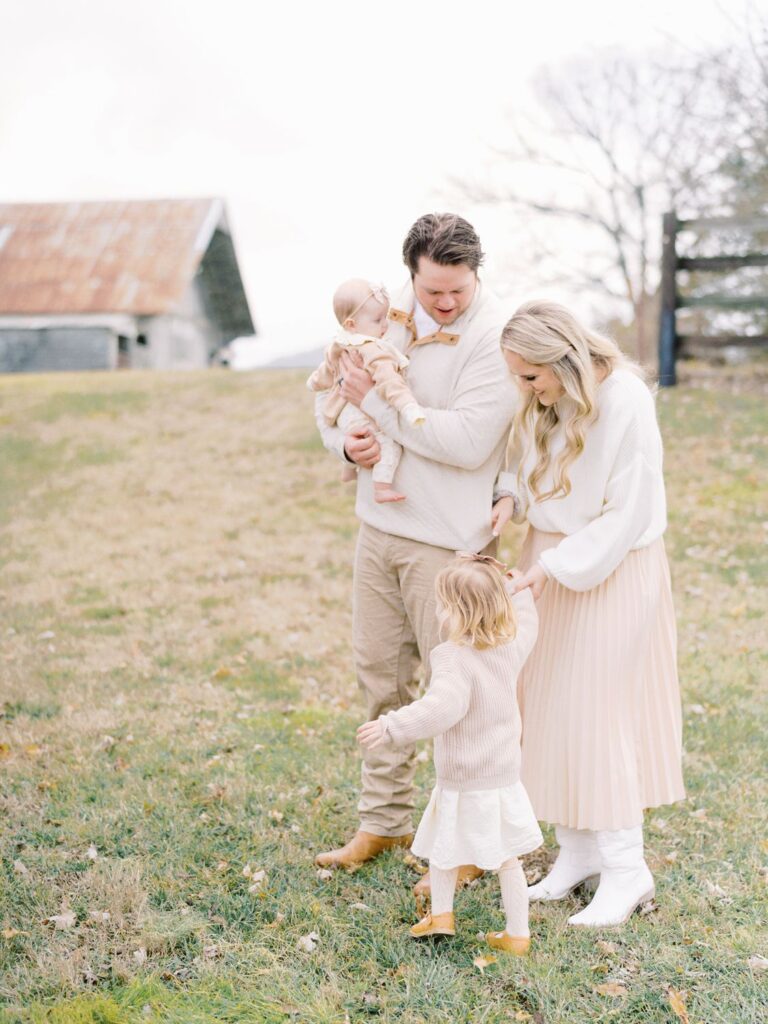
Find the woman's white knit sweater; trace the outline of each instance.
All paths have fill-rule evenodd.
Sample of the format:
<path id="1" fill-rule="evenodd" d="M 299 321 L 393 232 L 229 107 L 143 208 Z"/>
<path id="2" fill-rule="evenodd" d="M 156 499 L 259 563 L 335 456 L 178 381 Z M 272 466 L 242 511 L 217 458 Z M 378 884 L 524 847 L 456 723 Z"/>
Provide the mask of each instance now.
<path id="1" fill-rule="evenodd" d="M 616 369 L 597 388 L 598 419 L 587 429 L 584 449 L 568 469 L 572 489 L 567 496 L 537 500 L 531 496 L 525 483 L 537 459 L 525 436 L 513 439 L 515 451 L 523 452 L 521 471 L 518 475 L 519 461 L 499 476 L 498 488 L 516 493 L 520 500 L 519 520 L 524 518 L 539 531 L 565 534 L 563 541 L 541 554 L 540 563 L 549 576 L 571 590 L 586 591 L 604 582 L 631 550 L 648 546 L 666 530 L 666 503 L 662 468 L 663 450 L 655 412 L 654 399 L 645 383 L 630 370 Z M 552 440 L 550 448 L 554 461 L 566 442 L 561 424 Z M 552 484 L 551 468 L 538 487 L 545 492 Z"/>
<path id="2" fill-rule="evenodd" d="M 518 783 L 520 776 L 520 752 L 521 722 L 516 693 L 518 674 L 535 643 L 538 627 L 538 618 L 530 590 L 526 589 L 512 598 L 518 623 L 515 638 L 496 647 L 482 650 L 452 642 L 441 643 L 431 653 L 431 683 L 422 699 L 380 717 L 387 738 L 396 746 L 409 746 L 419 739 L 434 737 L 434 757 L 437 784 L 445 789 L 472 791 L 504 787 Z"/>

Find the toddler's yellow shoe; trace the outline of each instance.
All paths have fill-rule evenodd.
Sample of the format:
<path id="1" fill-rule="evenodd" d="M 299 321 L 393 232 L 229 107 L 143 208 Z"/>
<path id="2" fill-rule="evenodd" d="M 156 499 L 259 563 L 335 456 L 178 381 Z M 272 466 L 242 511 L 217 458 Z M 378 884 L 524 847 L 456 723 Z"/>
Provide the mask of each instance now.
<path id="1" fill-rule="evenodd" d="M 455 936 L 455 921 L 453 912 L 448 912 L 443 914 L 433 915 L 429 913 L 410 929 L 411 936 L 418 939 L 433 936 Z"/>
<path id="2" fill-rule="evenodd" d="M 530 948 L 530 938 L 513 936 L 509 935 L 505 930 L 501 932 L 490 932 L 486 934 L 486 941 L 492 948 L 511 953 L 517 956 L 523 956 L 527 954 Z"/>

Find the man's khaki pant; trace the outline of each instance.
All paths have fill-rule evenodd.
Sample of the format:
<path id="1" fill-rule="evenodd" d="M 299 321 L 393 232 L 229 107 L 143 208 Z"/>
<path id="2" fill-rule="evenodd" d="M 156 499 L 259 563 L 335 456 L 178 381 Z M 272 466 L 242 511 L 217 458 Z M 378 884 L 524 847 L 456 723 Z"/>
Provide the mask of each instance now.
<path id="1" fill-rule="evenodd" d="M 353 644 L 358 682 L 366 700 L 368 721 L 411 702 L 419 696 L 416 674 L 422 660 L 428 679 L 430 651 L 439 641 L 435 610 L 434 581 L 440 570 L 454 558 L 454 551 L 394 536 L 361 524 L 355 556 L 353 591 Z M 415 770 L 415 747 L 397 748 L 386 744 L 363 752 L 362 791 L 358 807 L 361 829 L 377 835 L 395 837 L 413 832 L 413 781 Z"/>

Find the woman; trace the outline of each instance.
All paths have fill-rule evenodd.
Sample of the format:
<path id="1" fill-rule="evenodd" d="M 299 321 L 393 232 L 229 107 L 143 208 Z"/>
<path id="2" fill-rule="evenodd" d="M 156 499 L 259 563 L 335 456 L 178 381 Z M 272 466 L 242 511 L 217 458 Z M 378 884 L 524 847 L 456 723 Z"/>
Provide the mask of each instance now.
<path id="1" fill-rule="evenodd" d="M 513 427 L 510 472 L 501 474 L 493 516 L 497 533 L 509 518 L 530 523 L 520 561 L 524 573 L 516 588 L 531 586 L 542 623 L 537 644 L 520 677 L 519 693 L 523 722 L 522 776 L 538 818 L 555 824 L 560 850 L 550 874 L 528 890 L 530 899 L 560 900 L 588 877 L 601 876 L 593 902 L 569 919 L 570 924 L 596 927 L 622 923 L 656 891 L 643 854 L 643 809 L 684 798 L 681 768 L 681 711 L 676 666 L 676 631 L 663 535 L 666 525 L 661 443 L 652 396 L 638 371 L 611 341 L 583 328 L 565 308 L 551 302 L 531 302 L 521 307 L 504 328 L 501 348 L 524 397 Z"/>

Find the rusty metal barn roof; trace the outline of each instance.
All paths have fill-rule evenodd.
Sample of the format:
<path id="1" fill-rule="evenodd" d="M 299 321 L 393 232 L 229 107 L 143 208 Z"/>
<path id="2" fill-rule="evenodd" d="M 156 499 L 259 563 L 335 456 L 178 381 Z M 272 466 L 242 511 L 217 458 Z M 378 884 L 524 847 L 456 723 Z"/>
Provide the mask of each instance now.
<path id="1" fill-rule="evenodd" d="M 119 313 L 151 315 L 170 311 L 177 305 L 193 278 L 217 226 L 227 231 L 223 203 L 220 199 L 197 199 L 21 204 L 0 204 L 0 314 Z"/>

